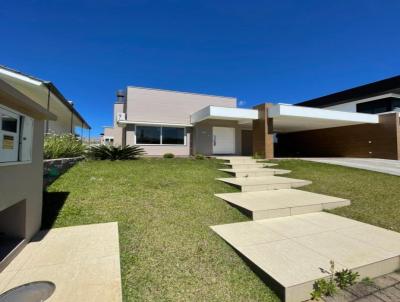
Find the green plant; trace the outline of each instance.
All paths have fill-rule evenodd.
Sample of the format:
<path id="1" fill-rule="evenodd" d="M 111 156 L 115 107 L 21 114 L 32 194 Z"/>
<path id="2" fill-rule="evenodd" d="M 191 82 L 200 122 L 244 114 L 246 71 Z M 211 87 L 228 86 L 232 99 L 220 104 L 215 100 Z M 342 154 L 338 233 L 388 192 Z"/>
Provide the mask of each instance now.
<path id="1" fill-rule="evenodd" d="M 201 154 L 196 154 L 195 157 L 195 159 L 200 160 L 204 160 L 205 158 L 205 156 Z"/>
<path id="2" fill-rule="evenodd" d="M 77 139 L 74 135 L 68 134 L 59 135 L 55 134 L 47 134 L 44 139 L 44 149 L 43 151 L 45 159 L 50 159 L 63 158 L 83 156 L 86 150 L 86 146 L 82 142 L 81 140 Z"/>
<path id="3" fill-rule="evenodd" d="M 92 158 L 102 160 L 131 160 L 136 159 L 145 153 L 142 147 L 136 146 L 123 146 L 100 145 L 92 146 L 89 151 L 89 154 Z"/>
<path id="4" fill-rule="evenodd" d="M 348 287 L 349 286 L 354 285 L 359 276 L 358 272 L 354 272 L 348 269 L 344 269 L 340 271 L 335 273 L 335 281 L 338 286 L 340 289 L 344 289 Z"/>
<path id="5" fill-rule="evenodd" d="M 176 156 L 172 153 L 165 153 L 163 156 L 163 158 L 173 158 Z"/>
<path id="6" fill-rule="evenodd" d="M 313 300 L 317 300 L 317 301 L 323 297 L 328 296 L 333 296 L 336 292 L 337 290 L 336 285 L 332 279 L 327 280 L 325 279 L 319 279 L 314 282 L 313 286 L 313 290 L 311 293 L 311 299 Z"/>

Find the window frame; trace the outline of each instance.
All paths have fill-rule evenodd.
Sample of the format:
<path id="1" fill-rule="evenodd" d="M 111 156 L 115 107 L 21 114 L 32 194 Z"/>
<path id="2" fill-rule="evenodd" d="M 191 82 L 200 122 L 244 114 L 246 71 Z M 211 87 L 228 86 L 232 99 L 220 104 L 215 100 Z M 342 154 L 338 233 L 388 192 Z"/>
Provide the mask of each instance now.
<path id="1" fill-rule="evenodd" d="M 183 126 L 156 125 L 140 124 L 135 124 L 135 126 L 134 131 L 135 129 L 134 138 L 134 145 L 145 146 L 177 146 L 175 147 L 187 146 L 187 127 Z M 159 128 L 160 130 L 160 142 L 159 144 L 155 144 L 137 143 L 137 127 L 139 126 Z M 184 144 L 164 144 L 163 141 L 163 128 L 179 128 L 184 130 L 183 136 L 184 140 Z"/>
<path id="2" fill-rule="evenodd" d="M 18 116 L 18 123 L 17 130 L 15 134 L 18 138 L 17 154 L 18 152 L 17 160 L 7 161 L 0 161 L 0 166 L 7 166 L 18 165 L 31 164 L 33 160 L 33 151 L 34 141 L 33 143 L 34 137 L 34 119 L 27 115 L 20 113 L 20 112 L 0 104 L 0 109 Z M 22 160 L 22 147 L 23 149 L 22 143 L 24 132 L 24 124 L 27 119 L 32 119 L 32 125 L 31 132 L 27 134 L 31 136 L 31 147 L 29 156 L 29 160 Z M 11 132 L 9 131 L 1 129 L 1 124 L 0 123 L 0 130 L 6 132 Z"/>

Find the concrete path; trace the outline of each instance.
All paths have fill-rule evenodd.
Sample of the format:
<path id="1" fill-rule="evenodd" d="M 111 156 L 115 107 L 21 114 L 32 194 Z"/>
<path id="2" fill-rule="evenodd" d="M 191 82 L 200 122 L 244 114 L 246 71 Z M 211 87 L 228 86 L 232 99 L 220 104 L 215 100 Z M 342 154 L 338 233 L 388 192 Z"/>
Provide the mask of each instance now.
<path id="1" fill-rule="evenodd" d="M 210 227 L 234 248 L 278 295 L 284 302 L 297 302 L 309 300 L 314 282 L 318 279 L 327 277 L 331 259 L 335 262 L 336 271 L 346 268 L 356 271 L 363 277 L 373 278 L 390 273 L 400 268 L 400 234 L 336 215 L 320 212 L 326 209 L 350 204 L 350 201 L 339 198 L 292 189 L 312 183 L 310 181 L 274 176 L 222 178 L 218 179 L 240 188 L 243 192 L 215 194 L 252 217 L 254 221 L 235 223 Z M 385 301 L 389 302 L 400 301 L 399 291 L 400 287 L 396 282 L 386 288 L 382 288 L 373 293 L 367 291 L 358 284 L 358 290 L 344 292 L 333 300 L 326 300 L 326 302 L 355 301 L 364 302 Z M 249 158 L 223 158 L 231 163 L 252 166 L 239 169 L 268 170 L 262 167 L 254 166 L 256 160 Z M 346 296 L 351 300 L 340 299 Z M 238 171 L 238 167 L 232 169 Z"/>
<path id="2" fill-rule="evenodd" d="M 299 158 L 303 160 L 316 162 L 332 164 L 350 167 L 368 170 L 378 172 L 394 175 L 400 176 L 400 161 L 396 160 L 379 159 L 369 158 Z"/>
<path id="3" fill-rule="evenodd" d="M 278 190 L 261 191 L 253 192 L 229 193 L 215 194 L 215 195 L 236 207 L 254 220 L 297 215 L 325 210 L 350 205 L 350 201 L 345 199 L 293 189 L 282 189 Z"/>
<path id="4" fill-rule="evenodd" d="M 296 188 L 307 185 L 313 183 L 310 181 L 285 177 L 269 176 L 263 176 L 261 177 L 257 177 L 223 178 L 218 178 L 218 180 L 222 181 L 240 188 L 242 192 L 258 191 L 271 190 L 283 189 Z"/>
<path id="5" fill-rule="evenodd" d="M 392 231 L 331 214 L 320 212 L 287 217 L 260 220 L 223 225 L 213 226 L 213 230 L 264 273 L 269 284 L 285 302 L 297 302 L 309 299 L 313 284 L 317 279 L 327 277 L 331 259 L 335 262 L 336 271 L 346 268 L 359 271 L 361 278 L 368 277 L 372 278 L 392 272 L 399 268 L 400 242 L 400 234 Z"/>
<path id="6" fill-rule="evenodd" d="M 27 245 L 6 268 L 0 275 L 0 293 L 26 283 L 43 280 L 53 282 L 56 286 L 55 293 L 45 302 L 69 302 L 73 301 L 98 302 L 122 302 L 118 229 L 118 223 L 107 223 L 58 228 L 40 232 Z"/>
<path id="7" fill-rule="evenodd" d="M 291 172 L 290 170 L 279 169 L 263 168 L 262 169 L 258 168 L 238 168 L 232 169 L 234 168 L 231 168 L 227 169 L 218 169 L 221 171 L 229 173 L 236 177 L 250 177 L 265 176 L 276 175 L 287 174 Z"/>

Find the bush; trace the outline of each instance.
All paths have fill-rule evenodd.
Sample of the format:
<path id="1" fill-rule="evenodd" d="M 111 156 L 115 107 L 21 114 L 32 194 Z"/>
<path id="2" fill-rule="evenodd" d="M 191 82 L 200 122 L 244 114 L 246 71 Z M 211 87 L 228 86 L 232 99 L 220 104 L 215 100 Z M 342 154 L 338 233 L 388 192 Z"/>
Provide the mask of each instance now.
<path id="1" fill-rule="evenodd" d="M 201 154 L 196 154 L 195 157 L 195 159 L 200 160 L 204 160 L 205 158 L 205 156 Z"/>
<path id="2" fill-rule="evenodd" d="M 136 146 L 128 146 L 120 147 L 122 146 L 100 145 L 90 147 L 89 154 L 93 159 L 104 160 L 133 160 L 138 158 L 145 153 L 142 147 Z"/>
<path id="3" fill-rule="evenodd" d="M 65 134 L 61 135 L 53 134 L 47 134 L 44 139 L 44 158 L 47 159 L 65 158 L 83 156 L 86 150 L 86 146 L 78 139 L 72 134 Z"/>
<path id="4" fill-rule="evenodd" d="M 173 158 L 176 156 L 172 153 L 165 153 L 163 156 L 163 158 Z"/>

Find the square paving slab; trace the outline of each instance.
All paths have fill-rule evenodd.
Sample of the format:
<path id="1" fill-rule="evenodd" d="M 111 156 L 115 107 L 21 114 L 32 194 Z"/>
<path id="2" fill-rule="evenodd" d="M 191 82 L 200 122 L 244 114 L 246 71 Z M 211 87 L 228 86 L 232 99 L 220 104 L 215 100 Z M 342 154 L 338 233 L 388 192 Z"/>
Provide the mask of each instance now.
<path id="1" fill-rule="evenodd" d="M 50 281 L 56 285 L 56 290 L 46 302 L 67 302 L 74 301 L 97 302 L 122 302 L 118 229 L 117 222 L 60 228 L 56 228 L 48 231 L 39 232 L 33 239 L 9 265 L 0 274 L 0 293 L 23 284 L 35 281 Z"/>
<path id="2" fill-rule="evenodd" d="M 278 190 L 274 190 L 250 192 L 227 193 L 217 194 L 214 195 L 237 207 L 255 220 L 296 215 L 313 212 L 318 212 L 327 209 L 350 205 L 350 201 L 345 199 L 293 189 L 282 189 Z"/>
<path id="3" fill-rule="evenodd" d="M 284 177 L 270 176 L 265 176 L 261 177 L 252 177 L 230 178 L 218 178 L 218 180 L 222 181 L 240 188 L 242 192 L 262 191 L 266 190 L 285 189 L 295 188 L 311 184 L 312 182 L 307 180 L 303 180 Z"/>
<path id="4" fill-rule="evenodd" d="M 249 163 L 222 163 L 222 165 L 224 165 L 230 168 L 235 169 L 243 169 L 256 168 L 260 168 L 277 166 L 277 164 L 271 163 L 266 163 L 262 162 L 260 163 L 256 162 L 253 162 Z"/>
<path id="5" fill-rule="evenodd" d="M 359 272 L 361 278 L 366 277 L 372 278 L 395 271 L 400 268 L 400 234 L 377 227 L 328 213 L 321 212 L 301 215 L 214 226 L 210 227 L 243 256 L 261 275 L 268 285 L 276 291 L 283 301 L 290 302 L 298 302 L 308 300 L 315 280 L 328 277 L 329 264 L 330 260 L 334 260 L 337 271 L 346 268 Z"/>
<path id="6" fill-rule="evenodd" d="M 223 171 L 232 174 L 236 177 L 249 177 L 266 176 L 275 175 L 286 174 L 292 172 L 289 170 L 280 169 L 264 168 L 236 168 L 234 169 L 231 168 L 227 169 L 220 169 L 218 170 Z"/>

